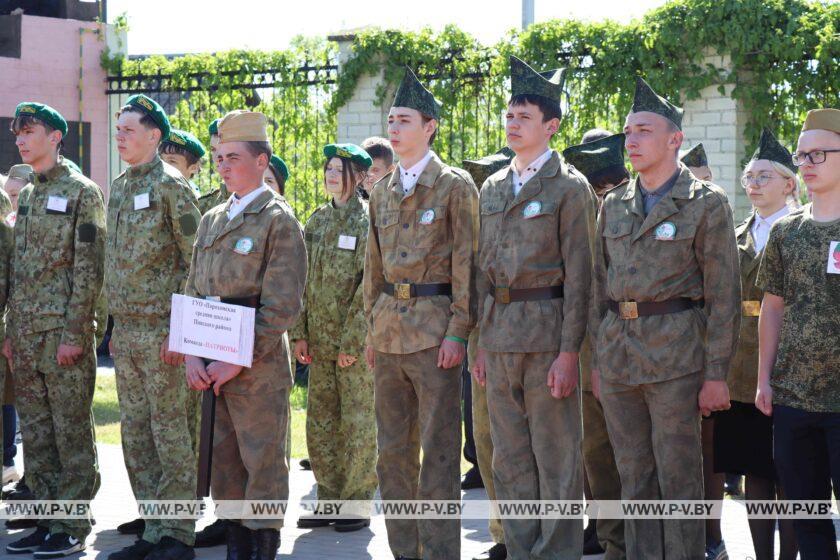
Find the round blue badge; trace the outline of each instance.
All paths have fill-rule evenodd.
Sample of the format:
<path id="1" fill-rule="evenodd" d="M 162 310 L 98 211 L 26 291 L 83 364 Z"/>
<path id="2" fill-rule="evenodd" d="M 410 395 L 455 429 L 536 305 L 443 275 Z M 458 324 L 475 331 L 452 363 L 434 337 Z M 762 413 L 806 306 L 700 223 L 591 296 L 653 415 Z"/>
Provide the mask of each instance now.
<path id="1" fill-rule="evenodd" d="M 658 225 L 655 230 L 655 238 L 658 240 L 674 240 L 676 232 L 676 228 L 675 224 L 669 221 L 667 221 Z"/>
<path id="2" fill-rule="evenodd" d="M 236 252 L 244 255 L 248 254 L 253 250 L 254 244 L 253 240 L 248 237 L 243 237 L 238 240 L 235 245 L 234 250 Z"/>
<path id="3" fill-rule="evenodd" d="M 431 224 L 435 218 L 435 213 L 433 209 L 429 209 L 424 211 L 420 219 L 420 224 L 427 225 Z"/>
<path id="4" fill-rule="evenodd" d="M 523 215 L 525 219 L 531 218 L 538 214 L 541 210 L 541 203 L 538 201 L 533 201 L 527 204 L 523 210 Z"/>

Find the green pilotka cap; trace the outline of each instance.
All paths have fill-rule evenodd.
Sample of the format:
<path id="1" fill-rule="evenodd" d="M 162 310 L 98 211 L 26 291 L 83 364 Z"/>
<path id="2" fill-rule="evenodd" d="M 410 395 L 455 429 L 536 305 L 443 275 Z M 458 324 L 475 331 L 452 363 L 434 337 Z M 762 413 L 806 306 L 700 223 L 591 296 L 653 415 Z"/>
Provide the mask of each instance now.
<path id="1" fill-rule="evenodd" d="M 683 109 L 674 105 L 664 98 L 658 95 L 643 78 L 637 77 L 635 93 L 631 113 L 644 112 L 651 112 L 659 115 L 673 122 L 681 131 L 682 127 Z"/>
<path id="2" fill-rule="evenodd" d="M 406 67 L 403 79 L 397 90 L 392 106 L 397 107 L 405 107 L 417 110 L 421 113 L 437 120 L 440 118 L 440 112 L 442 105 L 427 88 L 422 85 L 415 74 L 410 68 Z"/>

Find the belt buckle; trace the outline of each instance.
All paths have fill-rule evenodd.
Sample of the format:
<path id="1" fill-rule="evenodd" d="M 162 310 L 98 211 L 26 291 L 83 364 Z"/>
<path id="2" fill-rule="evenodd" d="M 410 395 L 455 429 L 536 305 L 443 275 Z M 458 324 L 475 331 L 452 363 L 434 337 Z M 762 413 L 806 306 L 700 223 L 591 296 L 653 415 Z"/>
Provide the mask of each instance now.
<path id="1" fill-rule="evenodd" d="M 405 300 L 410 299 L 410 292 L 411 284 L 405 283 L 394 283 L 394 294 L 396 299 Z"/>
<path id="2" fill-rule="evenodd" d="M 505 304 L 509 304 L 511 300 L 510 299 L 510 287 L 496 287 L 495 290 L 495 300 L 499 303 Z"/>
<path id="3" fill-rule="evenodd" d="M 634 301 L 629 301 L 627 302 L 619 302 L 619 315 L 621 319 L 625 320 L 634 319 L 639 319 L 637 303 Z"/>
<path id="4" fill-rule="evenodd" d="M 742 315 L 748 317 L 758 317 L 760 314 L 761 301 L 751 300 L 749 301 L 742 301 Z"/>

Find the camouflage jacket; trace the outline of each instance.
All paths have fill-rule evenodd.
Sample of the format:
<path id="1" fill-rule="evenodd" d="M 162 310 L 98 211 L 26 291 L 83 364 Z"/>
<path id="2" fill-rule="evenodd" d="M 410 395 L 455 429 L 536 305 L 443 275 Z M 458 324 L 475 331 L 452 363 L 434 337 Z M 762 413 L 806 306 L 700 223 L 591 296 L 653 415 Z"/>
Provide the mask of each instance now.
<path id="1" fill-rule="evenodd" d="M 106 261 L 106 292 L 111 314 L 124 322 L 140 322 L 155 328 L 168 328 L 171 294 L 182 293 L 188 272 L 194 239 L 200 217 L 195 196 L 186 181 L 177 170 L 156 157 L 151 162 L 129 168 L 113 181 L 108 207 Z"/>
<path id="2" fill-rule="evenodd" d="M 476 286 L 480 334 L 479 346 L 494 352 L 579 352 L 585 334 L 589 312 L 592 258 L 592 238 L 595 227 L 595 196 L 585 178 L 565 164 L 557 153 L 553 152 L 550 158 L 514 197 L 511 167 L 506 167 L 489 177 L 482 188 L 480 198 L 481 225 Z M 494 298 L 493 288 L 525 289 L 563 285 L 563 298 L 501 303 Z"/>
<path id="3" fill-rule="evenodd" d="M 14 235 L 12 223 L 14 219 L 14 213 L 10 199 L 3 189 L 0 187 L 0 216 L 4 216 L 7 218 L 0 220 L 0 316 L 2 316 L 6 308 L 8 298 L 10 289 L 11 271 L 14 248 Z M 0 319 L 0 339 L 4 339 L 6 331 L 6 322 Z M 4 367 L 5 358 L 0 359 L 0 367 Z"/>
<path id="4" fill-rule="evenodd" d="M 701 371 L 706 380 L 726 380 L 737 340 L 741 304 L 738 254 L 731 211 L 725 193 L 716 185 L 696 179 L 684 165 L 680 164 L 680 174 L 672 190 L 645 216 L 639 178 L 608 193 L 599 214 L 594 261 L 595 294 L 589 330 L 595 334 L 593 367 L 599 368 L 603 378 L 616 383 L 641 384 L 662 381 Z M 608 309 L 608 301 L 658 302 L 677 298 L 705 299 L 705 306 L 671 314 L 653 315 L 624 320 Z M 657 239 L 657 229 L 665 232 Z"/>
<path id="5" fill-rule="evenodd" d="M 364 305 L 369 328 L 367 343 L 383 353 L 407 354 L 438 346 L 447 335 L 466 340 L 475 323 L 473 269 L 478 240 L 478 191 L 467 171 L 445 165 L 434 155 L 418 178 L 416 186 L 405 196 L 399 172 L 395 172 L 377 183 L 372 192 L 369 206 L 371 227 L 367 245 L 364 279 Z M 382 291 L 386 283 L 452 283 L 452 296 L 439 295 L 400 300 Z"/>
<path id="6" fill-rule="evenodd" d="M 304 311 L 290 335 L 291 339 L 303 339 L 308 341 L 311 354 L 318 360 L 336 360 L 338 352 L 359 357 L 363 355 L 367 326 L 364 315 L 362 279 L 369 224 L 367 203 L 357 196 L 352 196 L 344 207 L 336 208 L 331 201 L 318 208 L 309 219 L 305 227 L 305 236 L 309 265 L 308 278 L 304 301 Z"/>
<path id="7" fill-rule="evenodd" d="M 302 228 L 284 198 L 272 191 L 260 193 L 241 213 L 229 221 L 227 216 L 228 204 L 215 207 L 201 219 L 185 294 L 194 297 L 244 298 L 258 296 L 260 302 L 255 319 L 254 364 L 250 371 L 225 385 L 224 390 L 246 395 L 292 385 L 287 333 L 296 322 L 301 310 L 307 271 L 307 260 Z"/>
<path id="8" fill-rule="evenodd" d="M 756 282 L 759 289 L 784 299 L 784 313 L 778 349 L 770 380 L 773 391 L 773 402 L 807 411 L 840 413 L 840 352 L 838 348 L 838 334 L 840 330 L 840 273 L 828 271 L 840 269 L 840 220 L 829 222 L 815 222 L 809 204 L 776 221 L 771 229 L 768 241 L 763 253 Z"/>
<path id="9" fill-rule="evenodd" d="M 14 234 L 15 242 L 8 321 L 10 334 L 16 336 L 62 328 L 61 343 L 78 346 L 91 342 L 95 327 L 95 305 L 101 292 L 104 272 L 105 210 L 102 192 L 94 182 L 70 169 L 62 159 L 57 165 L 45 173 L 34 175 L 34 182 L 21 190 Z"/>
<path id="10" fill-rule="evenodd" d="M 197 203 L 197 205 L 202 216 L 217 205 L 226 203 L 230 195 L 226 188 L 223 186 L 199 197 Z"/>

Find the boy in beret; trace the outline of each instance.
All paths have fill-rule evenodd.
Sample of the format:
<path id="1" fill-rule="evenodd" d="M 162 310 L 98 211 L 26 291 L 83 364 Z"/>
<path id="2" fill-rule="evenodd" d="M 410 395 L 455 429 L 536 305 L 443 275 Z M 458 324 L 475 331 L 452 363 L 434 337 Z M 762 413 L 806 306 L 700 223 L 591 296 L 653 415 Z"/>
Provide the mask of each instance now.
<path id="1" fill-rule="evenodd" d="M 263 178 L 264 181 L 267 186 L 282 196 L 284 196 L 285 190 L 285 185 L 290 175 L 288 167 L 285 161 L 275 154 L 272 154 L 267 168 Z"/>
<path id="2" fill-rule="evenodd" d="M 730 407 L 726 378 L 737 338 L 740 312 L 739 262 L 730 207 L 722 188 L 696 178 L 678 159 L 682 139 L 682 110 L 655 93 L 645 81 L 638 77 L 632 109 L 624 124 L 625 146 L 637 178 L 607 193 L 600 211 L 595 248 L 595 294 L 590 330 L 593 336 L 592 390 L 602 405 L 621 480 L 622 500 L 698 500 L 703 498 L 700 415 Z M 705 554 L 704 520 L 624 519 L 627 558 L 695 559 Z"/>
<path id="3" fill-rule="evenodd" d="M 407 68 L 388 115 L 389 141 L 400 159 L 399 169 L 373 187 L 369 208 L 371 224 L 364 275 L 364 305 L 369 327 L 365 359 L 374 371 L 379 453 L 377 471 L 383 500 L 420 499 L 458 500 L 460 496 L 460 370 L 465 357 L 467 338 L 475 323 L 471 288 L 478 228 L 476 188 L 467 172 L 444 164 L 432 150 L 442 106 L 420 82 L 411 70 Z M 460 522 L 456 519 L 385 519 L 390 547 L 396 558 L 452 559 L 460 557 Z"/>
<path id="4" fill-rule="evenodd" d="M 230 196 L 222 180 L 220 187 L 209 192 L 199 197 L 197 205 L 203 216 L 212 208 L 227 201 Z M 215 154 L 219 142 L 218 125 L 221 119 L 219 118 L 211 122 L 208 128 L 210 136 L 210 157 L 214 166 L 218 172 L 218 166 Z"/>
<path id="5" fill-rule="evenodd" d="M 479 336 L 478 352 L 473 370 L 477 383 L 486 385 L 493 450 L 493 476 L 498 500 L 583 500 L 583 474 L 580 450 L 582 434 L 578 386 L 578 354 L 586 331 L 591 273 L 591 236 L 595 226 L 595 196 L 584 177 L 568 166 L 548 144 L 559 128 L 564 71 L 538 72 L 516 57 L 511 57 L 511 93 L 506 116 L 506 134 L 509 146 L 516 154 L 510 165 L 488 178 L 480 192 L 481 229 L 476 278 Z M 578 559 L 582 553 L 582 528 L 581 519 L 502 519 L 508 556 L 513 559 L 543 558 Z"/>
<path id="6" fill-rule="evenodd" d="M 840 329 L 840 193 L 840 109 L 817 109 L 807 114 L 793 159 L 811 195 L 812 203 L 778 220 L 771 228 L 755 284 L 764 292 L 759 319 L 758 383 L 755 404 L 764 414 L 773 418 L 773 457 L 786 498 L 790 500 L 830 500 L 833 485 L 835 498 L 840 498 L 840 355 L 837 348 Z M 835 530 L 831 519 L 793 519 L 802 560 L 838 558 Z"/>
<path id="7" fill-rule="evenodd" d="M 120 405 L 123 454 L 136 500 L 193 500 L 196 492 L 196 460 L 191 441 L 187 412 L 187 391 L 181 367 L 183 356 L 168 350 L 168 338 L 171 294 L 183 293 L 200 215 L 193 192 L 180 172 L 162 161 L 158 153 L 159 144 L 170 135 L 170 123 L 161 105 L 140 93 L 129 98 L 118 114 L 116 139 L 120 157 L 129 167 L 113 181 L 108 208 L 106 259 L 106 291 L 114 326 L 111 344 L 114 359 Z M 142 526 L 141 537 L 136 543 L 110 555 L 109 560 L 189 560 L 193 557 L 194 521 L 190 519 L 149 519 L 144 523 L 132 523 Z"/>
<path id="8" fill-rule="evenodd" d="M 286 201 L 264 185 L 263 177 L 271 156 L 264 114 L 233 110 L 219 124 L 220 141 L 216 153 L 218 168 L 232 194 L 227 203 L 211 209 L 201 220 L 198 237 L 201 241 L 195 249 L 184 294 L 255 308 L 254 348 L 253 365 L 248 368 L 218 361 L 207 363 L 194 355 L 186 358 L 186 374 L 189 387 L 197 391 L 212 389 L 216 394 L 211 485 L 212 494 L 216 500 L 287 500 L 289 491 L 286 449 L 292 376 L 287 331 L 293 326 L 301 310 L 307 267 L 307 259 L 302 229 Z M 282 519 L 239 519 L 232 515 L 227 524 L 227 558 L 231 560 L 273 560 L 277 553 Z"/>
<path id="9" fill-rule="evenodd" d="M 14 259 L 4 352 L 16 374 L 16 401 L 26 453 L 27 482 L 38 500 L 92 500 L 100 485 L 92 425 L 92 403 L 96 372 L 95 343 L 95 303 L 102 289 L 105 234 L 105 207 L 100 187 L 71 168 L 59 154 L 68 124 L 58 112 L 45 104 L 26 102 L 18 105 L 11 128 L 22 160 L 32 168 L 31 183 L 20 191 L 16 221 Z M 33 533 L 6 546 L 9 553 L 33 552 L 36 558 L 56 558 L 83 550 L 92 525 L 89 518 L 41 520 Z"/>
<path id="10" fill-rule="evenodd" d="M 201 197 L 200 189 L 191 179 L 201 170 L 201 161 L 206 152 L 202 143 L 192 134 L 186 131 L 176 129 L 172 129 L 168 138 L 162 142 L 159 148 L 159 152 L 162 160 L 176 168 L 188 182 L 196 197 Z"/>

